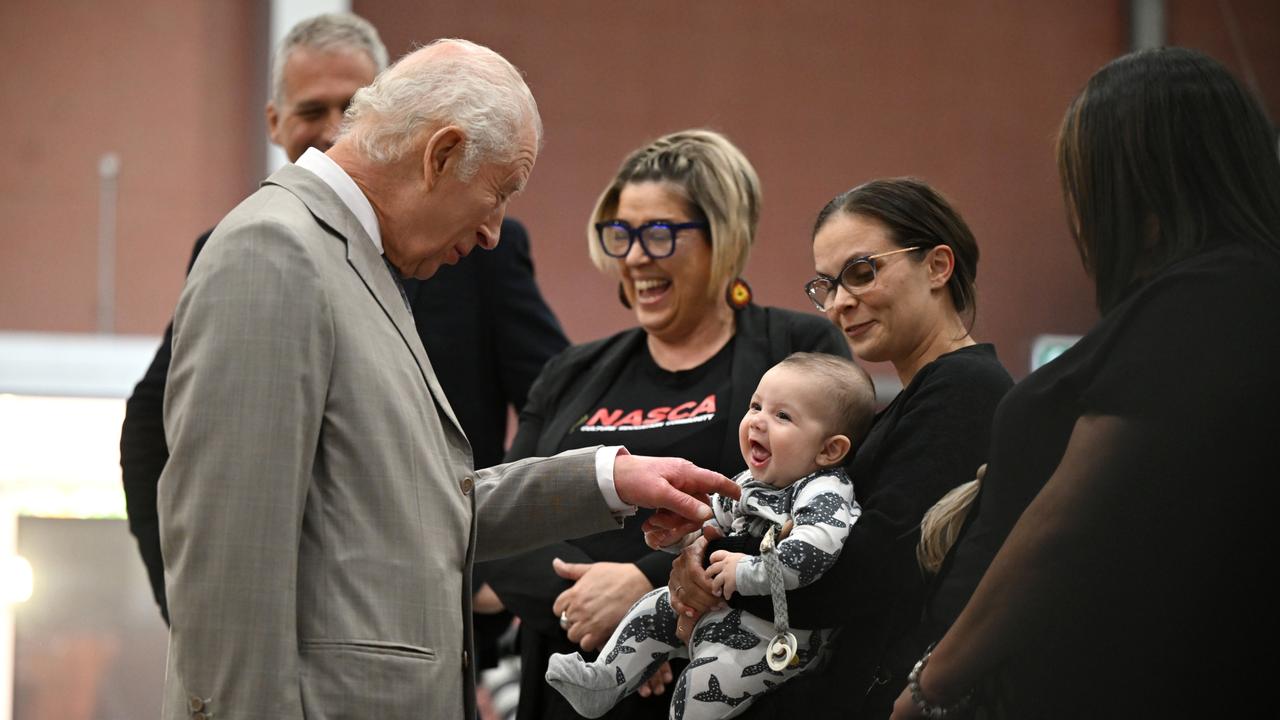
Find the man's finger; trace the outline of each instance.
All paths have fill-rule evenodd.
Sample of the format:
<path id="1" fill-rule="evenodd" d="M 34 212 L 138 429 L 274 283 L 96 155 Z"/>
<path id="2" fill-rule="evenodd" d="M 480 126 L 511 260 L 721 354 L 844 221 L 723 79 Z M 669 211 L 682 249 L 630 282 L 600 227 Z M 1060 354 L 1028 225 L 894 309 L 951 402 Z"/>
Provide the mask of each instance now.
<path id="1" fill-rule="evenodd" d="M 688 520 L 695 521 L 700 524 L 712 517 L 712 511 L 708 505 L 672 486 L 668 486 L 656 488 L 654 500 L 655 507 L 660 510 L 665 509 Z"/>
<path id="2" fill-rule="evenodd" d="M 656 513 L 645 521 L 642 526 L 645 531 L 654 530 L 669 530 L 678 525 L 687 522 L 683 518 L 679 518 L 668 513 Z"/>
<path id="3" fill-rule="evenodd" d="M 663 530 L 659 531 L 654 531 L 646 530 L 644 534 L 646 544 L 651 548 L 655 550 L 661 550 L 669 547 L 680 541 L 687 533 L 685 532 Z"/>
<path id="4" fill-rule="evenodd" d="M 659 509 L 648 519 L 643 527 L 647 530 L 652 529 L 675 533 L 686 534 L 695 530 L 701 526 L 701 522 L 689 519 L 667 509 Z"/>
<path id="5" fill-rule="evenodd" d="M 644 527 L 647 531 L 651 527 L 657 530 L 665 531 L 668 535 L 682 536 L 694 531 L 702 525 L 702 521 L 692 520 L 668 509 L 659 509 L 646 522 Z"/>
<path id="6" fill-rule="evenodd" d="M 683 537 L 696 529 L 698 525 L 667 511 L 659 511 L 644 522 L 642 529 L 647 543 L 651 548 L 660 549 L 670 546 L 680 541 Z"/>
<path id="7" fill-rule="evenodd" d="M 671 479 L 671 483 L 686 493 L 707 496 L 713 493 L 737 499 L 741 497 L 741 487 L 722 474 L 691 464 L 681 470 L 679 476 Z"/>

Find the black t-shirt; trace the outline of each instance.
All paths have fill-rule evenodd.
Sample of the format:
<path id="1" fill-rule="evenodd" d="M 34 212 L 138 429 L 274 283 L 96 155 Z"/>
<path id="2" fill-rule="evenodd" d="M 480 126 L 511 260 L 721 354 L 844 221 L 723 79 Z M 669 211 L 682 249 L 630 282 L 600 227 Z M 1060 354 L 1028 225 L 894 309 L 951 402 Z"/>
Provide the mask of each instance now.
<path id="1" fill-rule="evenodd" d="M 704 468 L 718 465 L 727 422 L 727 400 L 730 389 L 734 340 L 731 340 L 711 358 L 696 368 L 680 371 L 668 371 L 658 366 L 648 351 L 647 344 L 641 344 L 641 351 L 628 361 L 607 393 L 597 401 L 563 440 L 558 451 L 598 445 L 625 444 L 631 454 L 682 457 Z"/>
<path id="2" fill-rule="evenodd" d="M 626 363 L 609 389 L 565 436 L 556 451 L 600 445 L 625 445 L 632 454 L 682 457 L 702 467 L 718 467 L 727 427 L 734 338 L 712 357 L 694 369 L 672 372 L 657 366 L 644 343 Z M 622 530 L 612 530 L 566 541 L 584 552 L 592 562 L 634 562 L 655 587 L 665 585 L 674 555 L 650 550 L 642 540 L 642 523 L 654 511 L 641 508 Z M 595 660 L 595 653 L 583 651 L 558 633 L 543 634 L 542 667 L 534 669 L 537 677 L 521 684 L 526 690 L 530 682 L 538 685 L 541 694 L 540 717 L 576 717 L 564 699 L 541 682 L 546 656 L 552 652 L 581 652 L 589 660 Z M 631 695 L 607 714 L 611 718 L 665 718 L 671 690 L 667 694 L 647 698 Z M 741 458 L 734 473 L 746 467 Z"/>
<path id="3" fill-rule="evenodd" d="M 1081 532 L 1070 561 L 1088 568 L 1069 577 L 1072 589 L 1049 609 L 1053 625 L 1047 636 L 1028 637 L 997 683 L 1009 717 L 1133 717 L 1196 716 L 1236 716 L 1229 710 L 1272 685 L 1261 674 L 1274 639 L 1274 610 L 1264 578 L 1273 558 L 1277 468 L 1268 456 L 1280 426 L 1280 377 L 1272 366 L 1280 353 L 1280 261 L 1274 253 L 1229 247 L 1202 254 L 1166 270 L 1109 313 L 1078 344 L 1019 384 L 997 409 L 988 474 L 972 521 L 953 558 L 952 571 L 979 579 L 1024 510 L 1056 470 L 1078 419 L 1104 415 L 1122 420 L 1123 444 L 1108 453 L 1095 516 L 1063 518 Z"/>
<path id="4" fill-rule="evenodd" d="M 717 465 L 726 429 L 725 398 L 729 392 L 734 340 L 730 340 L 715 356 L 694 369 L 670 372 L 657 366 L 645 345 L 628 361 L 609 390 L 565 436 L 557 452 L 583 447 L 623 444 L 631 454 L 683 457 L 703 467 Z M 666 581 L 673 555 L 652 552 L 642 541 L 641 525 L 654 511 L 641 508 L 622 531 L 612 530 L 567 541 L 583 550 L 595 562 L 636 562 L 655 587 Z"/>

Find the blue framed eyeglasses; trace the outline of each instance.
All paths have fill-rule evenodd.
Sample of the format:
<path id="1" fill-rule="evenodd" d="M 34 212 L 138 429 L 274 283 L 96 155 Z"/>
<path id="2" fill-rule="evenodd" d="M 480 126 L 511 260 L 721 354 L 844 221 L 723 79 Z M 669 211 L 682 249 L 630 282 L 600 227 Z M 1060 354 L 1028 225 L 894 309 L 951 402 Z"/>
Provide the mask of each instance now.
<path id="1" fill-rule="evenodd" d="M 661 259 L 673 254 L 676 244 L 676 236 L 680 231 L 688 229 L 700 229 L 706 231 L 710 229 L 709 223 L 705 221 L 674 223 L 663 221 L 655 221 L 646 223 L 637 228 L 633 228 L 624 221 L 615 220 L 606 222 L 601 222 L 594 225 L 602 249 L 607 256 L 618 258 L 623 258 L 627 256 L 634 242 L 638 240 L 644 253 L 651 259 Z"/>

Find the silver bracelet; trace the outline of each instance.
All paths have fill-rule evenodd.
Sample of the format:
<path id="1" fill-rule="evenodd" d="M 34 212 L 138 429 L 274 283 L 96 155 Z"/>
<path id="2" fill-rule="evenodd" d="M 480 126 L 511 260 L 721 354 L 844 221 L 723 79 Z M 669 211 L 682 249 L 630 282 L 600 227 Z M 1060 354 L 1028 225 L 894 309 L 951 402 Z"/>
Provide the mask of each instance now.
<path id="1" fill-rule="evenodd" d="M 915 665 L 908 675 L 908 690 L 913 701 L 921 713 L 932 720 L 946 720 L 959 717 L 967 712 L 971 708 L 973 697 L 972 689 L 955 703 L 946 706 L 934 705 L 925 698 L 920 685 L 920 677 L 930 658 L 935 644 L 931 644 L 924 655 Z"/>

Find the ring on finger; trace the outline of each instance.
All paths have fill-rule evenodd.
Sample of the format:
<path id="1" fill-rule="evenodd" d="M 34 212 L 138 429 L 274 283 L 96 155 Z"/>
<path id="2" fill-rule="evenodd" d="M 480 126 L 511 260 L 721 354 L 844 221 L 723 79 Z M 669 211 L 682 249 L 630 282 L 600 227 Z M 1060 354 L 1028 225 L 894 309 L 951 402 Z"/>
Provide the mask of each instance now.
<path id="1" fill-rule="evenodd" d="M 567 629 L 572 625 L 572 621 L 567 617 L 567 611 L 562 611 L 559 620 L 559 624 L 562 629 Z"/>

